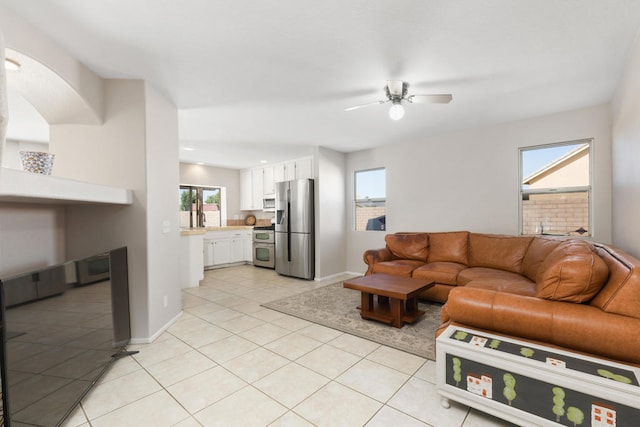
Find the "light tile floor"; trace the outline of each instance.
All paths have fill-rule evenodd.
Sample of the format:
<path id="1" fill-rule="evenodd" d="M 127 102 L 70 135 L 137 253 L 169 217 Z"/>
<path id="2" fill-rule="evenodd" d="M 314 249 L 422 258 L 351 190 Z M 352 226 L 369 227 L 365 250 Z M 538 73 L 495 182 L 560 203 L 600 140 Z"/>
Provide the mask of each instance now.
<path id="1" fill-rule="evenodd" d="M 278 275 L 273 271 L 247 265 L 207 271 L 200 287 L 183 291 L 183 315 L 152 344 L 131 346 L 127 349 L 138 350 L 138 354 L 117 361 L 82 402 L 64 426 L 181 426 L 342 426 L 471 427 L 508 426 L 512 425 L 454 402 L 449 410 L 442 408 L 435 387 L 435 362 L 261 307 L 262 303 L 322 286 L 328 283 L 299 280 Z"/>

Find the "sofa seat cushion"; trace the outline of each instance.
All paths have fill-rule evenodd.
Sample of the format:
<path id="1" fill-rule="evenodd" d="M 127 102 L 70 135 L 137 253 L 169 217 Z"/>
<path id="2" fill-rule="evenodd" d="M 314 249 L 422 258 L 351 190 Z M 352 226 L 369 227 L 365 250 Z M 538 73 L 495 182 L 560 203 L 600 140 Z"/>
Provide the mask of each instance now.
<path id="1" fill-rule="evenodd" d="M 522 271 L 522 261 L 526 253 L 528 247 L 533 239 L 532 237 L 520 237 L 512 236 L 471 233 L 469 237 L 469 267 L 488 267 L 520 274 Z"/>
<path id="2" fill-rule="evenodd" d="M 425 262 L 427 261 L 429 244 L 428 241 L 428 233 L 395 233 L 385 235 L 385 242 L 389 251 L 393 254 L 394 258 L 400 259 L 415 260 Z"/>
<path id="3" fill-rule="evenodd" d="M 497 292 L 502 292 L 524 296 L 534 297 L 536 294 L 536 283 L 523 276 L 515 278 L 512 277 L 508 279 L 504 278 L 484 279 L 477 279 L 467 283 L 465 287 L 491 290 Z"/>
<path id="4" fill-rule="evenodd" d="M 536 281 L 537 285 L 536 297 L 552 300 L 580 303 L 589 301 L 603 286 L 609 275 L 609 269 L 607 265 L 594 250 L 593 245 L 585 241 L 577 240 L 568 240 L 559 245 L 545 258 L 544 262 L 540 265 Z"/>
<path id="5" fill-rule="evenodd" d="M 373 269 L 373 273 L 384 274 L 389 274 L 401 276 L 406 276 L 410 277 L 413 271 L 417 268 L 424 265 L 426 263 L 422 262 L 413 260 L 394 260 L 390 261 L 387 261 L 374 264 Z"/>
<path id="6" fill-rule="evenodd" d="M 458 275 L 458 280 L 457 282 L 458 286 L 465 286 L 470 282 L 478 280 L 485 282 L 494 281 L 508 281 L 517 282 L 523 279 L 521 275 L 514 273 L 496 269 L 483 267 L 471 267 L 461 271 Z"/>
<path id="7" fill-rule="evenodd" d="M 450 262 L 468 265 L 468 245 L 469 231 L 460 231 L 458 232 L 439 232 L 429 233 L 429 250 L 428 263 L 441 262 Z"/>
<path id="8" fill-rule="evenodd" d="M 413 270 L 412 277 L 416 278 L 429 280 L 438 283 L 452 285 L 456 285 L 459 272 L 467 268 L 465 265 L 452 262 L 431 262 Z"/>

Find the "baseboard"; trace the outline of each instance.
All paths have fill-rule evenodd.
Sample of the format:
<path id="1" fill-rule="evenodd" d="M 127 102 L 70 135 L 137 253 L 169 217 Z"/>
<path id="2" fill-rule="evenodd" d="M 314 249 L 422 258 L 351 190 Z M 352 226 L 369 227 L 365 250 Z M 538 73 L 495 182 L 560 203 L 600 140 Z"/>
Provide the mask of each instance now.
<path id="1" fill-rule="evenodd" d="M 130 344 L 149 344 L 153 342 L 164 332 L 172 325 L 183 315 L 182 309 L 177 315 L 168 322 L 166 324 L 150 337 L 142 338 L 131 338 Z"/>
<path id="2" fill-rule="evenodd" d="M 322 277 L 315 277 L 314 280 L 316 281 L 320 281 L 331 280 L 338 277 L 346 275 L 349 275 L 362 276 L 363 274 L 359 272 L 350 272 L 346 271 Z"/>
<path id="3" fill-rule="evenodd" d="M 348 274 L 358 276 L 364 276 L 364 273 L 360 272 L 352 272 L 349 271 L 345 273 Z"/>

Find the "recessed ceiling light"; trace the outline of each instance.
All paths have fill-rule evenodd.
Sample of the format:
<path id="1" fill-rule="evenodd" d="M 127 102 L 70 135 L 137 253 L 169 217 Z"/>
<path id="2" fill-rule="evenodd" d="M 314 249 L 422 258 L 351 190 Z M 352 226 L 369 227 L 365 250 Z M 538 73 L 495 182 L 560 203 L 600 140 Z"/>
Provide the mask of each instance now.
<path id="1" fill-rule="evenodd" d="M 17 71 L 20 69 L 21 65 L 20 63 L 14 60 L 9 58 L 5 58 L 5 68 L 8 70 L 13 71 Z"/>
<path id="2" fill-rule="evenodd" d="M 201 162 L 197 162 L 196 165 L 205 165 L 205 163 Z"/>
<path id="3" fill-rule="evenodd" d="M 194 151 L 195 149 L 196 148 L 186 147 L 182 147 L 183 150 L 188 151 Z"/>
<path id="4" fill-rule="evenodd" d="M 265 164 L 269 162 L 266 160 L 260 160 L 261 165 L 262 164 Z"/>

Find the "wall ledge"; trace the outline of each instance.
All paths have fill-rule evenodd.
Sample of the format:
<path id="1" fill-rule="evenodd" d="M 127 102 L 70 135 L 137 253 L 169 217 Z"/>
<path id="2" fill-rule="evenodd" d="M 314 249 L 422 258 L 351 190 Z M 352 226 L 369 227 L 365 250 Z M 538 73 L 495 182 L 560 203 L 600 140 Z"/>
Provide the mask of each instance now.
<path id="1" fill-rule="evenodd" d="M 7 168 L 0 168 L 0 202 L 36 203 L 45 204 L 62 204 L 66 205 L 91 204 L 131 205 L 133 200 L 132 190 L 78 181 L 52 176 L 26 172 Z"/>

